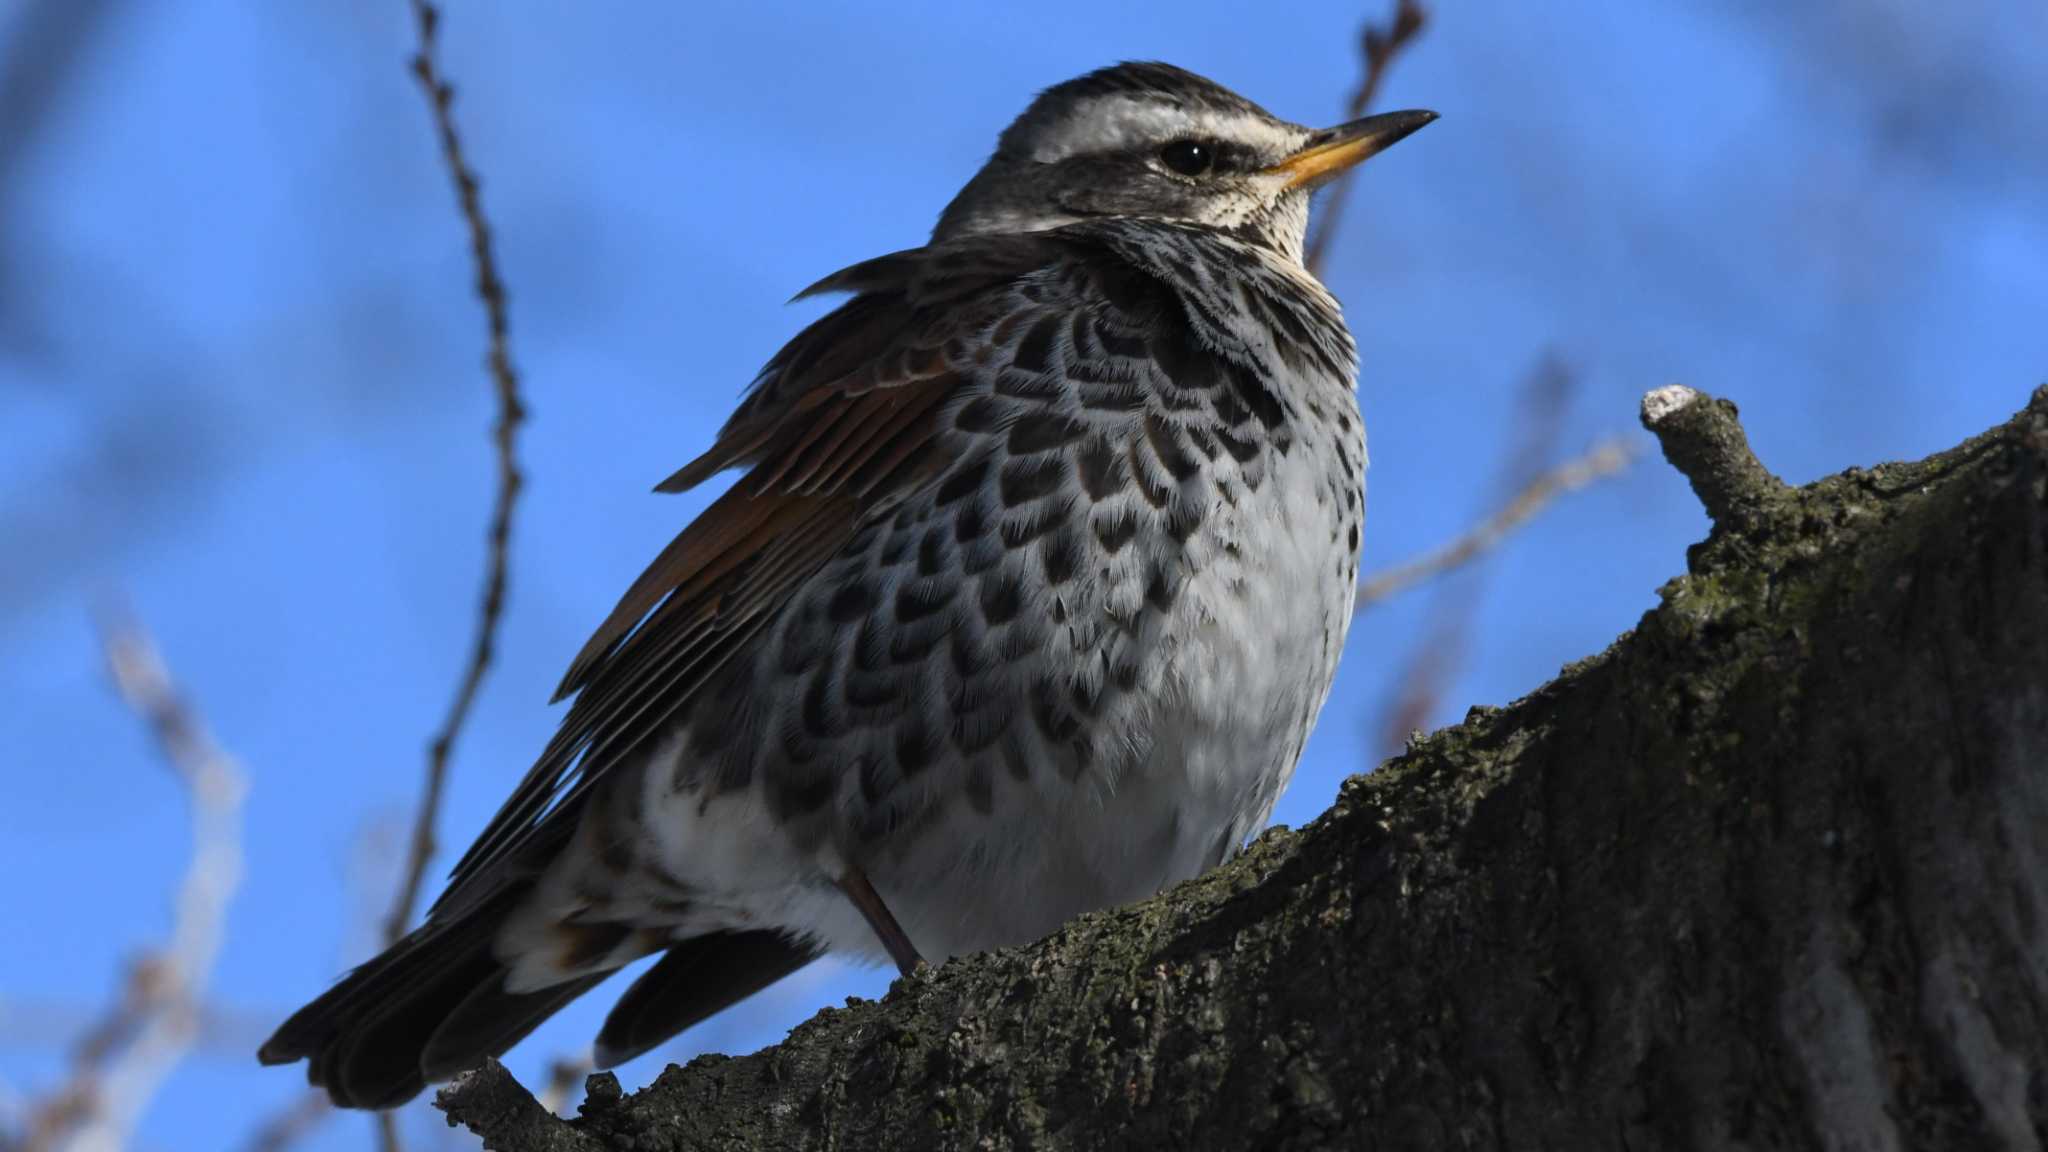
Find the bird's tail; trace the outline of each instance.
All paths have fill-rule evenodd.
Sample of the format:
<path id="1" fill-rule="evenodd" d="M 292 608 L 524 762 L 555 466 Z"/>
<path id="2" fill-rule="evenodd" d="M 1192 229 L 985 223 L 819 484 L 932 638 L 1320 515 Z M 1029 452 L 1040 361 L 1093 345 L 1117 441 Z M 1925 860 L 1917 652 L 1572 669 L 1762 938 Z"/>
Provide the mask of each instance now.
<path id="1" fill-rule="evenodd" d="M 553 923 L 553 940 L 574 943 L 558 982 L 530 989 L 531 973 L 514 974 L 520 958 L 502 954 L 507 922 L 531 917 L 532 884 L 514 884 L 484 900 L 430 921 L 350 974 L 281 1025 L 258 1052 L 265 1065 L 308 1060 L 308 1079 L 343 1107 L 381 1109 L 401 1105 L 431 1083 L 451 1078 L 507 1050 L 549 1017 L 628 962 L 664 945 L 633 943 L 622 926 Z M 713 933 L 667 944 L 665 957 L 635 980 L 608 1018 L 596 1044 L 601 1067 L 648 1051 L 691 1025 L 801 967 L 817 955 L 815 947 L 768 930 Z"/>
<path id="2" fill-rule="evenodd" d="M 506 990 L 507 966 L 496 957 L 493 946 L 506 916 L 515 909 L 527 889 L 516 885 L 445 920 L 431 920 L 353 972 L 282 1024 L 258 1052 L 265 1065 L 309 1060 L 308 1079 L 344 1107 L 389 1109 L 413 1097 L 432 1081 L 447 1079 L 505 1051 L 544 1020 L 604 978 L 609 971 L 585 975 L 555 986 L 517 994 Z"/>

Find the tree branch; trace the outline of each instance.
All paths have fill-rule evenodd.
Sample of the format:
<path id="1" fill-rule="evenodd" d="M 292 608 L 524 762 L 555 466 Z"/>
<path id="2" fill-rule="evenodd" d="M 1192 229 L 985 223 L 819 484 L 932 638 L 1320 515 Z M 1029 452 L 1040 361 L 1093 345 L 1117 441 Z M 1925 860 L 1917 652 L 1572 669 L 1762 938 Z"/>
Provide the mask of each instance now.
<path id="1" fill-rule="evenodd" d="M 7 271 L 0 274 L 0 346 L 13 345 L 7 350 L 45 352 L 46 334 L 35 327 L 41 318 L 32 315 L 41 295 L 31 288 L 39 268 L 24 257 L 35 252 L 26 218 L 15 203 L 26 183 L 20 177 L 24 158 L 30 154 L 45 127 L 64 106 L 60 96 L 73 84 L 95 38 L 120 7 L 111 0 L 30 0 L 10 6 L 14 13 L 0 33 L 0 228 L 16 234 L 0 236 L 9 257 Z"/>
<path id="2" fill-rule="evenodd" d="M 1551 468 L 1579 375 L 1553 350 L 1539 356 L 1517 390 L 1505 451 L 1495 453 L 1494 499 L 1499 503 L 1493 514 L 1447 546 L 1362 582 L 1354 606 L 1359 610 L 1419 582 L 1438 578 L 1479 561 L 1561 492 L 1596 479 L 1602 469 L 1620 470 L 1629 462 L 1625 447 L 1617 441 L 1558 469 Z M 1438 589 L 1425 613 L 1423 629 L 1391 682 L 1390 700 L 1377 726 L 1383 733 L 1383 747 L 1397 750 L 1411 733 L 1429 727 L 1438 715 L 1470 645 L 1483 596 L 1483 572 Z"/>
<path id="3" fill-rule="evenodd" d="M 1449 543 L 1361 580 L 1356 600 L 1358 610 L 1394 597 L 1421 583 L 1451 573 L 1485 555 L 1558 498 L 1625 471 L 1633 461 L 1634 452 L 1627 443 L 1618 439 L 1603 441 L 1586 452 L 1535 477 L 1518 491 L 1509 502 Z"/>
<path id="4" fill-rule="evenodd" d="M 496 495 L 488 531 L 489 553 L 484 591 L 468 664 L 445 719 L 431 743 L 422 800 L 415 822 L 403 882 L 384 928 L 387 944 L 401 937 L 410 925 L 428 861 L 434 853 L 436 820 L 452 750 L 494 656 L 496 631 L 502 615 L 509 568 L 509 541 L 514 510 L 523 482 L 516 455 L 516 436 L 524 415 L 518 379 L 509 357 L 507 293 L 497 271 L 491 232 L 481 205 L 479 180 L 466 161 L 452 116 L 453 88 L 440 76 L 435 58 L 439 12 L 424 0 L 413 0 L 420 45 L 411 67 L 427 97 L 442 149 L 469 232 L 476 275 L 475 290 L 485 308 L 489 335 L 488 368 L 498 398 L 498 416 L 492 436 L 496 452 Z"/>
<path id="5" fill-rule="evenodd" d="M 137 623 L 111 610 L 102 619 L 103 648 L 111 678 L 127 707 L 147 722 L 163 756 L 189 793 L 193 850 L 178 888 L 171 937 L 160 950 L 138 958 L 131 966 L 122 996 L 76 1048 L 71 1079 L 35 1111 L 23 1146 L 30 1152 L 61 1147 L 87 1152 L 125 1148 L 138 1119 L 166 1077 L 188 1050 L 198 1030 L 200 997 L 224 934 L 226 912 L 242 878 L 241 809 L 245 786 L 243 773 L 178 693 L 152 641 Z"/>
<path id="6" fill-rule="evenodd" d="M 1417 0 L 1397 0 L 1395 10 L 1385 27 L 1366 22 L 1360 32 L 1360 52 L 1364 70 L 1359 83 L 1347 104 L 1345 120 L 1359 119 L 1372 104 L 1392 60 L 1420 34 L 1427 22 L 1427 12 Z M 1311 273 L 1319 277 L 1342 213 L 1354 172 L 1348 171 L 1338 177 L 1329 188 L 1317 228 L 1306 244 L 1304 264 Z"/>
<path id="7" fill-rule="evenodd" d="M 1083 917 L 1036 945 L 966 958 L 897 982 L 886 1000 L 822 1012 L 775 1047 L 741 1058 L 702 1056 L 630 1097 L 596 1076 L 578 1121 L 555 1120 L 494 1068 L 449 1086 L 440 1106 L 500 1150 L 674 1147 L 1625 1149 L 2024 1146 L 2048 1126 L 2048 970 L 2039 965 L 2038 925 L 2048 922 L 2048 643 L 2048 387 L 2013 422 L 1926 462 L 1856 471 L 1760 501 L 1740 532 L 1718 527 L 1634 630 L 1509 709 L 1481 709 L 1343 788 L 1333 809 L 1299 833 L 1271 830 L 1228 865 L 1145 903 Z M 1707 490 L 1755 471 L 1716 403 L 1704 419 L 1651 420 L 1671 460 Z"/>
<path id="8" fill-rule="evenodd" d="M 1647 394 L 1642 402 L 1641 421 L 1658 438 L 1669 461 L 1684 474 L 1715 525 L 1733 528 L 1760 524 L 1772 508 L 1781 503 L 1788 490 L 1758 462 L 1751 452 L 1734 403 L 1707 397 L 1683 385 L 1670 385 Z"/>
<path id="9" fill-rule="evenodd" d="M 466 159 L 452 114 L 454 88 L 440 74 L 437 60 L 438 10 L 426 0 L 411 0 L 419 44 L 410 66 L 428 102 L 443 155 L 469 235 L 476 276 L 475 291 L 485 308 L 489 341 L 486 365 L 498 399 L 498 415 L 492 434 L 496 457 L 496 494 L 488 530 L 488 555 L 484 590 L 468 663 L 444 722 L 430 744 L 427 769 L 400 888 L 384 926 L 385 943 L 394 943 L 408 931 L 418 902 L 428 862 L 435 853 L 438 814 L 453 748 L 493 660 L 508 580 L 510 536 L 514 511 L 523 482 L 516 455 L 516 435 L 525 415 L 518 379 L 510 358 L 507 292 L 497 270 L 491 230 L 480 201 L 480 181 Z M 380 1143 L 385 1152 L 396 1152 L 400 1146 L 394 1113 L 385 1112 L 378 1119 Z"/>
<path id="10" fill-rule="evenodd" d="M 322 1090 L 309 1090 L 302 1093 L 288 1106 L 278 1111 L 257 1127 L 243 1146 L 247 1152 L 284 1152 L 296 1145 L 335 1113 L 329 1098 Z"/>
<path id="11" fill-rule="evenodd" d="M 558 1057 L 550 1061 L 547 1080 L 537 1100 L 549 1113 L 559 1113 L 570 1101 L 571 1092 L 581 1086 L 594 1069 L 589 1057 Z"/>
<path id="12" fill-rule="evenodd" d="M 541 1104 L 496 1060 L 489 1060 L 485 1065 L 456 1079 L 438 1093 L 435 1104 L 447 1114 L 451 1125 L 463 1125 L 483 1138 L 485 1148 L 521 1152 L 599 1152 L 604 1146 L 564 1123 Z"/>

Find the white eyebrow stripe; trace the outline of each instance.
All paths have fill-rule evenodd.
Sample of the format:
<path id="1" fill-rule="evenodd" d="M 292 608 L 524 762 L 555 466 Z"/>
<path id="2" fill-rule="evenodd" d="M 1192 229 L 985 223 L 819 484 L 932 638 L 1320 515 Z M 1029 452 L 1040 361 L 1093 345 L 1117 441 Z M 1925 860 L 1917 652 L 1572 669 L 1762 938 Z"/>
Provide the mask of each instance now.
<path id="1" fill-rule="evenodd" d="M 1076 105 L 1065 118 L 1072 129 L 1044 142 L 1030 157 L 1038 163 L 1054 163 L 1075 155 L 1119 150 L 1144 140 L 1162 140 L 1181 135 L 1279 146 L 1277 150 L 1290 150 L 1303 135 L 1249 113 L 1208 109 L 1189 110 L 1162 103 L 1117 96 L 1099 97 Z"/>

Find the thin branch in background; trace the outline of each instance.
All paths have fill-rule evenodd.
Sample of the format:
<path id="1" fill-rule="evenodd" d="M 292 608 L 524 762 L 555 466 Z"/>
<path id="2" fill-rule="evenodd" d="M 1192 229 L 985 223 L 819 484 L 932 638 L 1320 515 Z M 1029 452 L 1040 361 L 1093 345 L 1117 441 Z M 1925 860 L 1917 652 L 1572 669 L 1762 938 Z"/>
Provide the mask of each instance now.
<path id="1" fill-rule="evenodd" d="M 1391 598 L 1429 580 L 1451 573 L 1482 557 L 1559 498 L 1624 471 L 1633 463 L 1635 451 L 1627 441 L 1616 439 L 1600 442 L 1588 451 L 1538 476 L 1503 506 L 1457 538 L 1437 548 L 1361 580 L 1355 604 L 1361 609 Z"/>
<path id="2" fill-rule="evenodd" d="M 488 556 L 485 587 L 468 665 L 446 717 L 430 746 L 426 775 L 402 882 L 384 927 L 387 945 L 403 936 L 412 922 L 428 862 L 436 850 L 437 819 L 453 748 L 493 658 L 508 578 L 510 537 L 513 514 L 522 483 L 516 452 L 517 430 L 525 415 L 518 380 L 509 355 L 507 294 L 497 268 L 491 231 L 481 203 L 479 179 L 467 162 L 452 114 L 454 89 L 439 73 L 436 50 L 440 12 L 426 0 L 411 0 L 419 43 L 410 68 L 427 98 L 445 164 L 454 185 L 462 217 L 467 223 L 476 275 L 475 290 L 486 312 L 489 341 L 487 365 L 498 399 L 498 418 L 491 433 L 496 451 L 496 497 L 488 528 Z M 380 1141 L 388 1152 L 400 1146 L 393 1112 L 379 1116 Z"/>
<path id="3" fill-rule="evenodd" d="M 115 1054 L 131 1043 L 140 1030 L 157 992 L 157 968 L 149 955 L 130 960 L 119 995 L 72 1047 L 72 1075 L 64 1085 L 30 1110 L 22 1147 L 30 1152 L 56 1147 L 98 1111 L 106 1066 Z"/>
<path id="4" fill-rule="evenodd" d="M 38 305 L 38 292 L 26 291 L 32 278 L 24 276 L 34 265 L 23 257 L 32 230 L 17 218 L 15 202 L 24 185 L 19 174 L 43 130 L 65 105 L 60 97 L 73 85 L 91 44 L 118 6 L 111 0 L 32 0 L 14 6 L 14 16 L 0 32 L 0 247 L 8 253 L 2 264 L 14 274 L 0 274 L 0 342 L 13 350 L 42 351 L 34 319 L 20 313 Z"/>
<path id="5" fill-rule="evenodd" d="M 1377 602 L 1425 579 L 1471 566 L 1559 495 L 1622 471 L 1632 456 L 1620 443 L 1607 443 L 1557 468 L 1545 467 L 1560 436 L 1577 376 L 1555 353 L 1545 353 L 1522 384 L 1512 424 L 1516 442 L 1497 471 L 1494 489 L 1498 510 L 1449 545 L 1362 582 L 1358 604 Z M 1424 634 L 1398 678 L 1383 730 L 1386 747 L 1398 747 L 1408 734 L 1428 726 L 1465 657 L 1484 585 L 1475 572 L 1438 590 Z"/>
<path id="6" fill-rule="evenodd" d="M 550 1063 L 544 1088 L 537 1098 L 543 1107 L 552 1113 L 561 1114 L 569 1103 L 570 1094 L 582 1085 L 595 1068 L 588 1056 L 574 1057 L 558 1057 Z"/>
<path id="7" fill-rule="evenodd" d="M 1397 0 L 1395 11 L 1386 25 L 1382 26 L 1367 22 L 1360 32 L 1360 49 L 1364 70 L 1359 84 L 1348 102 L 1344 119 L 1348 121 L 1364 116 L 1376 97 L 1390 63 L 1425 27 L 1429 15 L 1417 0 Z M 1319 275 L 1340 220 L 1353 173 L 1347 171 L 1336 179 L 1327 192 L 1319 224 L 1307 242 L 1304 263 L 1310 272 Z"/>
<path id="8" fill-rule="evenodd" d="M 393 872 L 398 865 L 392 850 L 405 830 L 396 813 L 390 818 L 367 822 L 355 838 L 348 875 L 359 913 L 350 919 L 357 925 L 346 937 L 353 942 L 343 949 L 348 955 L 381 935 L 381 909 Z M 245 1152 L 286 1152 L 338 1114 L 324 1090 L 311 1088 L 285 1104 L 253 1128 L 242 1146 Z M 232 1040 L 231 1048 L 243 1057 L 271 1031 L 280 1012 L 264 1015 L 264 1024 L 251 1038 Z M 396 1133 L 383 1137 L 381 1119 L 378 1123 L 381 1139 L 396 1139 Z"/>
<path id="9" fill-rule="evenodd" d="M 39 1050 L 76 1051 L 87 1044 L 90 1033 L 104 1025 L 104 1006 L 55 999 L 19 999 L 0 996 L 0 1042 L 9 1046 Z M 241 1058 L 260 1044 L 282 1014 L 278 1009 L 216 1003 L 198 1007 L 192 1044 L 194 1053 Z"/>
<path id="10" fill-rule="evenodd" d="M 8 1080 L 0 1077 L 0 1152 L 19 1152 L 18 1140 L 23 1128 L 23 1118 L 27 1115 L 28 1105 L 27 1097 Z"/>
<path id="11" fill-rule="evenodd" d="M 111 0 L 44 0 L 18 5 L 0 40 L 4 67 L 0 67 L 0 194 L 14 190 L 17 165 L 61 103 L 58 98 L 71 83 L 86 48 L 116 6 Z"/>
<path id="12" fill-rule="evenodd" d="M 434 853 L 436 820 L 453 747 L 491 663 L 507 585 L 512 517 L 522 482 L 516 454 L 517 429 L 525 417 L 518 379 L 510 359 L 508 344 L 507 294 L 497 269 L 490 228 L 481 204 L 479 180 L 466 161 L 452 115 L 453 88 L 438 73 L 436 61 L 437 10 L 424 0 L 413 0 L 420 46 L 410 66 L 427 97 L 443 153 L 469 233 L 476 274 L 475 289 L 485 308 L 489 336 L 488 367 L 498 399 L 498 418 L 492 434 L 496 452 L 497 493 L 488 529 L 489 554 L 484 592 L 468 665 L 447 715 L 432 742 L 422 800 L 415 823 L 405 876 L 384 929 L 387 943 L 402 937 L 411 923 L 428 861 Z"/>
<path id="13" fill-rule="evenodd" d="M 200 1016 L 198 1001 L 221 944 L 227 909 L 242 877 L 241 813 L 246 781 L 240 767 L 217 745 L 196 713 L 180 698 L 150 638 L 127 616 L 109 612 L 102 620 L 103 648 L 114 685 L 129 708 L 148 723 L 162 754 L 186 787 L 192 821 L 192 853 L 178 889 L 172 935 L 163 947 L 132 962 L 121 998 L 76 1046 L 70 1080 L 33 1112 L 22 1148 L 37 1151 L 62 1147 L 79 1152 L 110 1152 L 127 1147 L 140 1114 L 197 1036 Z"/>
<path id="14" fill-rule="evenodd" d="M 329 1097 L 323 1090 L 313 1089 L 304 1092 L 294 1101 L 257 1127 L 244 1147 L 247 1152 L 283 1152 L 297 1144 L 334 1113 Z"/>

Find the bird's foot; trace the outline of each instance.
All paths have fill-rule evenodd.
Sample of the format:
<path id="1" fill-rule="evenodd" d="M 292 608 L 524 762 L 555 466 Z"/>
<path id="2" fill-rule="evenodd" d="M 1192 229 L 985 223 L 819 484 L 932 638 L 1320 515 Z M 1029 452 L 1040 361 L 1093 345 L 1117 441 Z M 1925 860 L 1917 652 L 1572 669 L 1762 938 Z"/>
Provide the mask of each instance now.
<path id="1" fill-rule="evenodd" d="M 930 967 L 917 951 L 900 925 L 860 869 L 850 864 L 846 871 L 837 881 L 838 885 L 863 915 L 897 966 L 901 976 L 909 976 Z"/>

